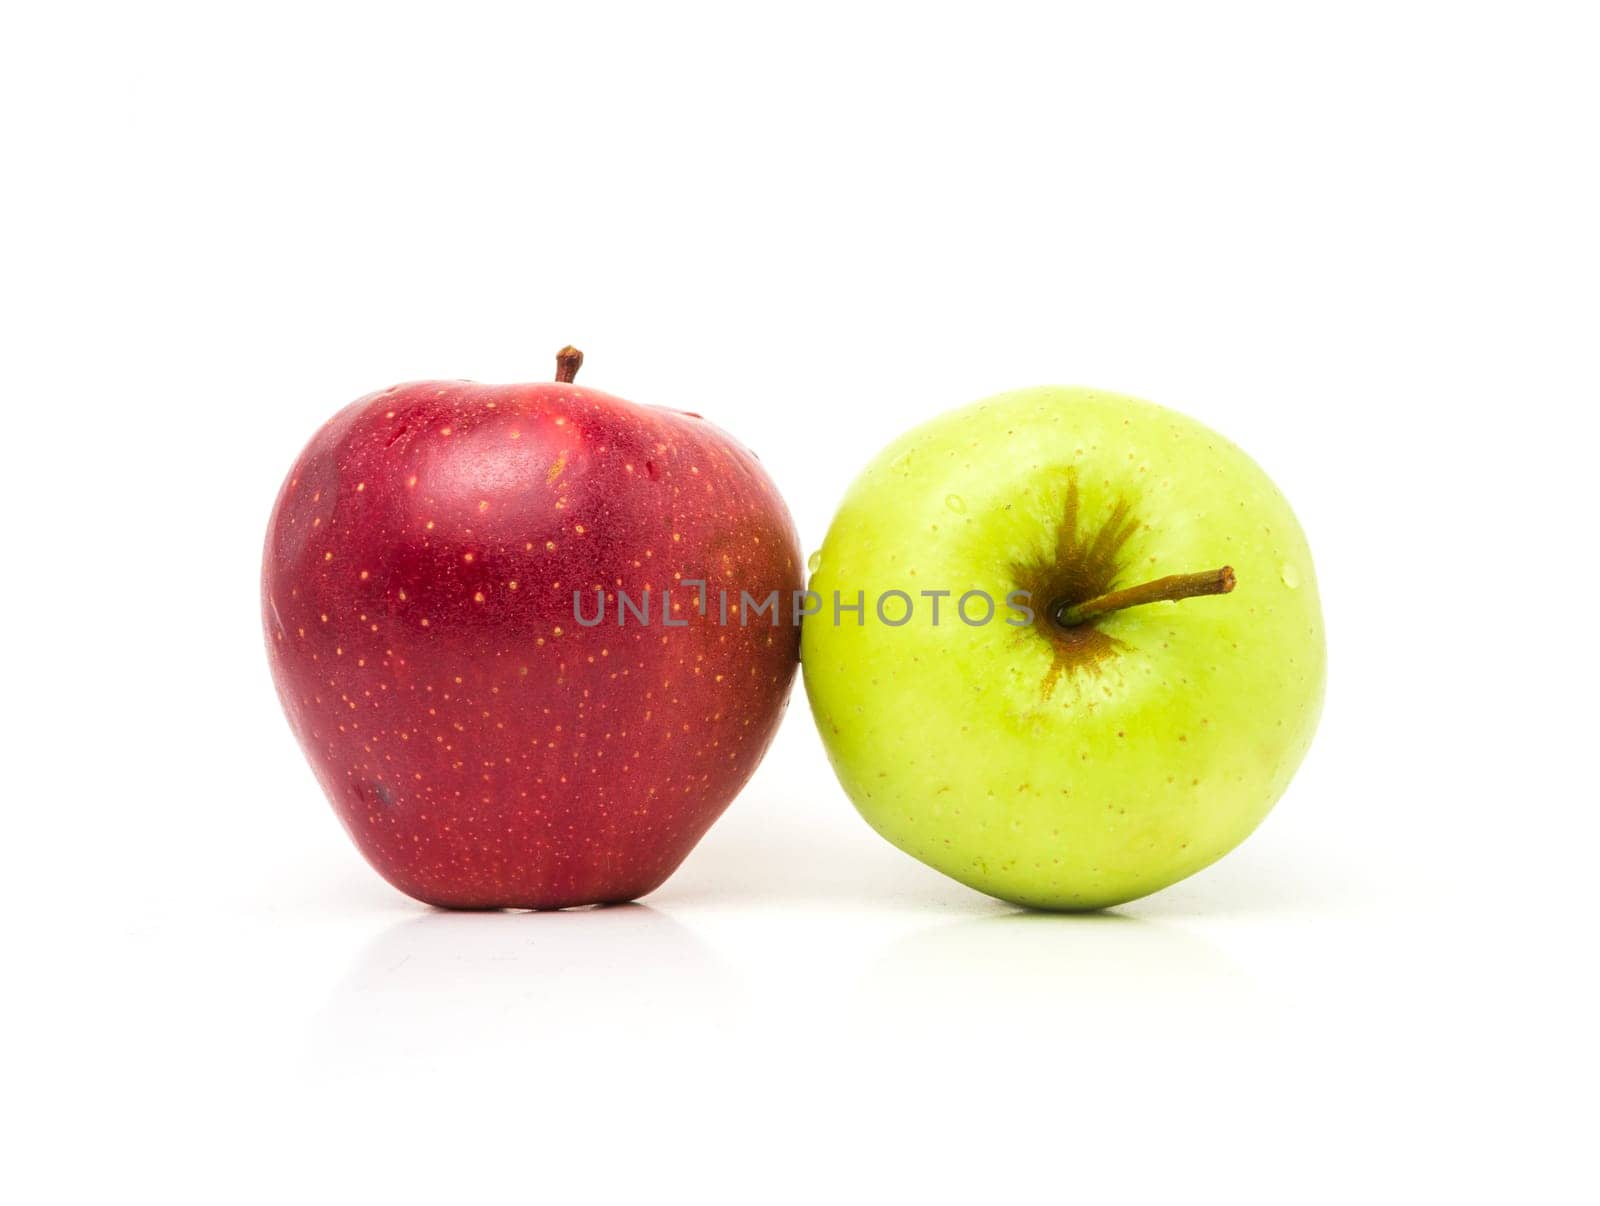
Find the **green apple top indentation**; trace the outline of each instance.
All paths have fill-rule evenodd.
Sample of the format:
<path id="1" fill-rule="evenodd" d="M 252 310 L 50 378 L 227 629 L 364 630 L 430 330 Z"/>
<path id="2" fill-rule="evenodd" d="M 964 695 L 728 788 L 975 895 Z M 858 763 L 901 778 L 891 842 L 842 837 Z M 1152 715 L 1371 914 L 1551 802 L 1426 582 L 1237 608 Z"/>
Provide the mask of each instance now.
<path id="1" fill-rule="evenodd" d="M 1109 512 L 1096 523 L 1083 523 L 1080 515 L 1081 501 L 1076 465 L 1064 467 L 1065 497 L 1052 554 L 1011 566 L 1018 589 L 1027 591 L 1035 605 L 1032 631 L 1050 644 L 1054 657 L 1040 684 L 1040 699 L 1047 702 L 1064 674 L 1093 671 L 1122 644 L 1100 626 L 1104 617 L 1134 605 L 1231 592 L 1235 583 L 1232 568 L 1167 575 L 1134 585 L 1123 585 L 1129 576 L 1125 553 L 1130 539 L 1142 526 L 1130 495 L 1116 493 Z"/>

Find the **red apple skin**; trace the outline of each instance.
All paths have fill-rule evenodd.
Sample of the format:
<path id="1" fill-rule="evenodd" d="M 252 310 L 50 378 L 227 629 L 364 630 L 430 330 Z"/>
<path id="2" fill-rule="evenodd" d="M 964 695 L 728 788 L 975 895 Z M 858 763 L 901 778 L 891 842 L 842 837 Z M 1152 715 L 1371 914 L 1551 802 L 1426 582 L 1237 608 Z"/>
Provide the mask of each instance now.
<path id="1" fill-rule="evenodd" d="M 269 662 L 288 721 L 341 821 L 372 866 L 399 890 L 437 907 L 546 909 L 631 900 L 654 890 L 671 874 L 754 772 L 784 714 L 799 654 L 790 594 L 804 586 L 799 543 L 785 504 L 754 456 L 697 415 L 634 404 L 570 383 L 491 386 L 450 380 L 400 385 L 350 404 L 315 435 L 290 472 L 270 516 L 261 595 Z M 617 624 L 617 589 L 638 601 L 649 591 L 651 622 Z M 739 618 L 740 591 L 760 599 L 778 590 L 783 615 Z M 574 590 L 584 591 L 584 618 L 595 615 L 597 586 L 607 593 L 605 622 L 588 628 L 574 620 Z M 663 590 L 684 627 L 662 626 Z M 701 616 L 698 590 L 678 582 L 706 579 L 709 605 Z M 728 623 L 719 623 L 721 590 L 729 592 Z"/>

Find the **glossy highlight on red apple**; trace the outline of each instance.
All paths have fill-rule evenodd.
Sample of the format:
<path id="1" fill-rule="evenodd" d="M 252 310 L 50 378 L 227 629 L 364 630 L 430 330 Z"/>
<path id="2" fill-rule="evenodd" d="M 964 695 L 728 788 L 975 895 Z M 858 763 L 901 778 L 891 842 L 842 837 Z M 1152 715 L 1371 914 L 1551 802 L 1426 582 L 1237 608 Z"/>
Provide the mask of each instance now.
<path id="1" fill-rule="evenodd" d="M 792 593 L 803 586 L 799 543 L 785 504 L 755 457 L 700 416 L 626 401 L 571 383 L 582 357 L 569 347 L 558 358 L 558 381 L 514 386 L 431 380 L 393 387 L 350 404 L 316 434 L 289 472 L 270 518 L 262 576 L 263 617 L 271 671 L 292 729 L 341 821 L 372 866 L 398 889 L 438 907 L 548 909 L 635 899 L 657 888 L 681 862 L 754 772 L 783 716 L 798 661 L 798 628 L 777 616 L 721 623 L 714 608 L 701 615 L 699 579 L 711 597 Z M 618 624 L 613 600 L 601 625 L 574 622 L 575 590 L 593 614 L 596 591 L 650 599 L 650 622 Z"/>

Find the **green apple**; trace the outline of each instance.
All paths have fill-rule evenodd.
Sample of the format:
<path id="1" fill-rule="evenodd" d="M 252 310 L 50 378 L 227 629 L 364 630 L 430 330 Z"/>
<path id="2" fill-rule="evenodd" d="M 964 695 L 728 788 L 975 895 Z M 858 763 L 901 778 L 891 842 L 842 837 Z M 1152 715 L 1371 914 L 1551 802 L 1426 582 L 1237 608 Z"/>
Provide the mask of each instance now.
<path id="1" fill-rule="evenodd" d="M 804 680 L 815 719 L 840 782 L 866 820 L 894 845 L 966 885 L 1016 904 L 1048 909 L 1101 909 L 1157 891 L 1209 865 L 1247 837 L 1280 797 L 1309 747 L 1320 712 L 1325 673 L 1324 633 L 1311 557 L 1303 532 L 1282 493 L 1243 451 L 1191 418 L 1136 399 L 1080 388 L 1044 387 L 1003 394 L 928 422 L 889 446 L 853 483 L 813 564 L 811 613 L 802 629 Z"/>

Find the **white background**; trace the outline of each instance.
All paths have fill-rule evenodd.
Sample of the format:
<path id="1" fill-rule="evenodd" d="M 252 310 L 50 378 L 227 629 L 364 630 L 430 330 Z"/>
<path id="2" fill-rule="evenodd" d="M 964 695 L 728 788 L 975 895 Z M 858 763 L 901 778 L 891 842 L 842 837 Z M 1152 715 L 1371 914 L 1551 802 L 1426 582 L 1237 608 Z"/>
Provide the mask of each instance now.
<path id="1" fill-rule="evenodd" d="M 1600 399 L 1594 11 L 1584 4 L 355 5 L 17 5 L 0 28 L 3 158 L 5 894 L 12 1201 L 318 1201 L 1576 1201 L 1594 1193 L 1596 730 L 1594 413 Z M 1330 642 L 1330 685 L 1320 737 L 1280 808 L 1241 850 L 1188 883 L 1098 918 L 1026 917 L 950 883 L 877 839 L 835 785 L 799 693 L 769 760 L 677 876 L 642 906 L 578 914 L 435 914 L 387 889 L 350 847 L 288 734 L 266 672 L 256 606 L 260 542 L 278 482 L 315 426 L 355 395 L 412 378 L 543 379 L 565 341 L 586 349 L 585 383 L 635 400 L 697 409 L 759 452 L 812 549 L 850 477 L 893 435 L 941 411 L 1004 388 L 1048 382 L 1096 384 L 1183 408 L 1243 444 L 1286 489 L 1318 556 Z"/>

